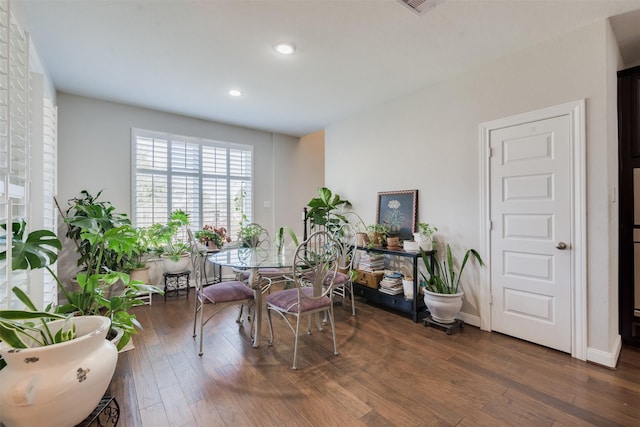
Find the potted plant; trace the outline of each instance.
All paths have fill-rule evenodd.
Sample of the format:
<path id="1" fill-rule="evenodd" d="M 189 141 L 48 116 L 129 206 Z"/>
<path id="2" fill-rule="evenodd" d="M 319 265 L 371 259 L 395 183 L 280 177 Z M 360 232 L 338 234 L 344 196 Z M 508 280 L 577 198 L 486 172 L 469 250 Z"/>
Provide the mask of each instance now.
<path id="1" fill-rule="evenodd" d="M 117 345 L 119 351 L 130 341 L 131 334 L 138 333 L 136 329 L 141 327 L 135 316 L 129 313 L 129 308 L 142 303 L 138 295 L 153 293 L 162 293 L 161 289 L 142 282 L 133 281 L 128 274 L 122 271 L 113 271 L 103 263 L 108 256 L 119 265 L 124 258 L 131 260 L 139 241 L 135 229 L 127 224 L 104 231 L 97 218 L 87 218 L 80 220 L 70 219 L 71 224 L 80 229 L 80 238 L 90 243 L 86 260 L 87 269 L 76 274 L 77 289 L 66 289 L 59 280 L 54 276 L 67 302 L 56 309 L 57 313 L 66 313 L 83 316 L 90 315 L 102 315 L 111 318 L 112 327 L 121 332 L 122 336 Z M 114 291 L 116 283 L 119 287 Z"/>
<path id="2" fill-rule="evenodd" d="M 265 230 L 260 225 L 253 223 L 249 223 L 251 224 L 243 225 L 241 228 L 238 235 L 238 241 L 239 245 L 243 247 L 254 248 L 258 247 L 262 243 L 261 239 Z"/>
<path id="3" fill-rule="evenodd" d="M 115 247 L 106 247 L 101 250 L 100 257 L 94 256 L 96 248 L 93 241 L 82 237 L 82 233 L 90 227 L 96 235 L 106 233 L 113 229 L 125 226 L 131 227 L 131 222 L 126 214 L 116 212 L 114 207 L 109 201 L 100 201 L 101 191 L 94 196 L 84 189 L 78 197 L 73 198 L 68 201 L 69 205 L 63 218 L 68 227 L 66 236 L 76 242 L 78 257 L 77 265 L 90 274 L 94 272 L 101 272 L 103 268 L 112 271 L 123 271 L 131 252 L 134 241 L 133 231 L 129 227 L 127 231 L 128 235 L 127 249 L 123 251 L 123 247 L 119 244 Z"/>
<path id="4" fill-rule="evenodd" d="M 108 387 L 116 367 L 117 353 L 115 346 L 105 338 L 112 320 L 103 316 L 72 316 L 52 312 L 50 308 L 38 311 L 28 296 L 18 288 L 12 288 L 13 292 L 25 306 L 26 310 L 0 310 L 0 395 L 2 403 L 2 421 L 8 425 L 75 425 L 84 419 L 95 407 Z M 37 230 L 25 235 L 26 223 L 22 221 L 12 224 L 11 261 L 13 270 L 47 269 L 59 284 L 58 279 L 49 266 L 56 261 L 61 244 L 53 232 L 46 230 Z M 0 260 L 6 260 L 7 250 L 0 253 Z"/>
<path id="5" fill-rule="evenodd" d="M 369 239 L 368 245 L 372 247 L 379 247 L 384 245 L 386 236 L 389 231 L 388 226 L 384 224 L 371 224 L 366 227 Z"/>
<path id="6" fill-rule="evenodd" d="M 431 251 L 433 248 L 433 234 L 438 230 L 436 227 L 424 222 L 417 223 L 418 232 L 413 233 L 414 237 L 414 241 L 418 243 L 421 249 L 425 251 Z"/>
<path id="7" fill-rule="evenodd" d="M 189 245 L 185 243 L 186 227 L 190 224 L 189 215 L 182 210 L 178 209 L 171 212 L 166 224 L 156 223 L 148 228 L 148 242 L 153 252 L 162 257 L 164 271 L 168 273 L 174 273 L 181 272 L 187 269 L 190 261 L 189 256 Z"/>
<path id="8" fill-rule="evenodd" d="M 317 189 L 318 197 L 312 198 L 308 203 L 308 208 L 306 212 L 305 220 L 310 220 L 311 229 L 323 227 L 331 234 L 343 224 L 349 222 L 348 218 L 342 210 L 343 208 L 352 206 L 348 200 L 342 199 L 340 195 L 333 193 L 328 187 L 321 187 Z"/>
<path id="9" fill-rule="evenodd" d="M 470 256 L 473 256 L 482 267 L 484 264 L 478 252 L 473 249 L 468 249 L 465 254 L 460 269 L 456 272 L 450 245 L 447 243 L 446 259 L 441 261 L 435 256 L 432 267 L 429 255 L 421 248 L 421 252 L 422 260 L 429 275 L 428 279 L 423 272 L 420 272 L 425 283 L 424 294 L 424 301 L 429 311 L 432 318 L 437 322 L 445 324 L 450 324 L 454 322 L 459 311 L 462 306 L 462 300 L 464 293 L 460 288 L 460 282 L 463 271 Z"/>
<path id="10" fill-rule="evenodd" d="M 227 234 L 226 227 L 221 227 L 217 228 L 209 225 L 204 225 L 202 229 L 195 232 L 194 236 L 200 243 L 204 245 L 209 249 L 215 250 L 222 248 L 225 242 L 231 242 L 231 238 Z"/>
<path id="11" fill-rule="evenodd" d="M 124 272 L 129 274 L 132 281 L 137 281 L 148 284 L 151 282 L 149 273 L 150 267 L 148 263 L 152 253 L 150 242 L 151 237 L 149 234 L 149 228 L 141 228 L 132 229 L 136 239 L 132 242 L 131 251 L 131 256 L 129 256 L 124 264 Z"/>

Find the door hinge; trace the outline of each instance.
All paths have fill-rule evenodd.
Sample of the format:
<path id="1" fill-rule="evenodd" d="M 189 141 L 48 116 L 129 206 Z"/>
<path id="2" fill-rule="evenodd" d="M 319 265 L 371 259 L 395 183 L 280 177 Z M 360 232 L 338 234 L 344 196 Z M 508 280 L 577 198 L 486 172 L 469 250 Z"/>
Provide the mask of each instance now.
<path id="1" fill-rule="evenodd" d="M 489 222 L 489 230 L 492 231 L 493 229 L 493 222 L 491 219 Z"/>
<path id="2" fill-rule="evenodd" d="M 491 158 L 493 155 L 493 150 L 494 152 L 493 148 L 489 147 L 488 153 L 488 157 Z"/>
<path id="3" fill-rule="evenodd" d="M 493 303 L 493 296 L 491 293 L 489 296 L 489 305 L 492 305 Z"/>

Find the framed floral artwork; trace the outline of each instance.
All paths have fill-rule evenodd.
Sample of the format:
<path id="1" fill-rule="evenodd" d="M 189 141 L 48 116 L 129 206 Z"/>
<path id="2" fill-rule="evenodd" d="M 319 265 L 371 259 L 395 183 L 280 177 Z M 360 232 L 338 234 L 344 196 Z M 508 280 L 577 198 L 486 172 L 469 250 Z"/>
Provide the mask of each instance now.
<path id="1" fill-rule="evenodd" d="M 416 228 L 417 214 L 418 190 L 407 190 L 403 191 L 378 192 L 377 217 L 377 223 L 386 225 L 389 229 L 390 235 L 396 235 L 403 240 L 412 240 L 412 235 Z"/>

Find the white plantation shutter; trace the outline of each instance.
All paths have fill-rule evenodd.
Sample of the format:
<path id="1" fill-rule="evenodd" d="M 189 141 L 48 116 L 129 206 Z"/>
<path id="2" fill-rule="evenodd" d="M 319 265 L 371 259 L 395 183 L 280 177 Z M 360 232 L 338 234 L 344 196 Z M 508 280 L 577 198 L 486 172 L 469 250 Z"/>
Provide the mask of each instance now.
<path id="1" fill-rule="evenodd" d="M 154 223 L 165 223 L 172 210 L 181 209 L 190 214 L 191 227 L 196 230 L 206 224 L 218 227 L 224 226 L 233 235 L 237 233 L 243 210 L 249 221 L 252 216 L 252 147 L 190 137 L 171 135 L 150 131 L 134 129 L 132 133 L 133 167 L 133 180 L 134 184 L 133 199 L 135 225 L 140 226 L 148 226 Z"/>
<path id="2" fill-rule="evenodd" d="M 30 119 L 29 110 L 30 84 L 28 37 L 10 12 L 8 2 L 4 0 L 0 2 L 0 220 L 9 231 L 13 221 L 19 219 L 29 220 L 28 202 L 29 198 L 30 157 L 29 134 Z M 0 264 L 0 308 L 21 308 L 21 304 L 10 290 L 14 285 L 29 293 L 29 275 L 25 270 L 12 272 L 9 262 L 3 260 Z M 11 260 L 10 241 L 11 236 L 1 229 L 0 250 L 7 250 L 7 259 Z"/>
<path id="3" fill-rule="evenodd" d="M 45 97 L 43 107 L 43 181 L 43 203 L 44 207 L 43 212 L 43 228 L 54 231 L 57 230 L 57 209 L 54 202 L 54 198 L 57 193 L 57 108 L 49 98 Z M 43 293 L 43 307 L 45 307 L 50 303 L 57 302 L 57 284 L 52 276 L 48 272 L 44 274 Z M 57 265 L 52 265 L 52 271 L 57 272 Z"/>
<path id="4" fill-rule="evenodd" d="M 9 158 L 10 154 L 9 149 L 9 134 L 8 130 L 9 126 L 9 75 L 8 71 L 9 61 L 9 14 L 7 1 L 0 1 L 0 221 L 6 227 L 10 222 L 8 190 Z M 9 299 L 9 289 L 11 277 L 11 272 L 6 261 L 0 262 L 0 308 L 7 308 Z M 7 234 L 5 229 L 0 228 L 0 251 L 7 250 Z"/>
<path id="5" fill-rule="evenodd" d="M 148 226 L 157 222 L 166 222 L 169 208 L 168 199 L 169 190 L 168 183 L 168 166 L 169 162 L 168 147 L 168 140 L 164 138 L 158 138 L 138 136 L 134 138 L 134 162 L 135 166 L 134 183 L 134 194 L 135 221 L 138 226 Z"/>

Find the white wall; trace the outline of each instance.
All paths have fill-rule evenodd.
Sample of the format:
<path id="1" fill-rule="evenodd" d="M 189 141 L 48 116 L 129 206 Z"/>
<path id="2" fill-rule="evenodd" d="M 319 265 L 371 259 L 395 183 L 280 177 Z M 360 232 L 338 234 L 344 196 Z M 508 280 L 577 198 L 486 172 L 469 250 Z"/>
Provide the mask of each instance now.
<path id="1" fill-rule="evenodd" d="M 617 206 L 610 206 L 609 193 L 617 181 L 617 159 L 612 154 L 617 146 L 617 137 L 610 127 L 611 101 L 609 92 L 615 78 L 608 70 L 609 29 L 606 22 L 600 22 L 535 47 L 449 79 L 408 96 L 370 110 L 326 128 L 326 184 L 350 200 L 368 223 L 375 221 L 377 191 L 419 189 L 419 221 L 433 223 L 440 229 L 437 238 L 451 243 L 456 253 L 471 247 L 480 249 L 479 125 L 483 122 L 580 99 L 587 98 L 587 127 L 588 309 L 588 347 L 607 354 L 616 353 L 613 347 L 617 334 L 617 305 L 610 300 L 617 294 L 617 257 L 617 239 L 614 231 L 617 227 Z M 471 292 L 462 310 L 472 316 L 479 316 L 477 295 Z M 470 271 L 466 279 L 466 290 L 477 287 L 478 275 Z"/>
<path id="2" fill-rule="evenodd" d="M 318 173 L 317 158 L 303 156 L 306 144 L 300 144 L 298 138 L 180 116 L 161 112 L 62 93 L 58 93 L 59 130 L 58 198 L 64 209 L 68 200 L 85 188 L 94 194 L 103 189 L 102 200 L 108 200 L 121 212 L 131 213 L 131 127 L 251 145 L 254 147 L 254 220 L 272 231 L 276 225 L 294 225 L 299 222 L 301 209 L 312 196 L 297 193 L 298 186 L 305 185 L 315 188 L 323 184 L 322 165 Z M 271 207 L 265 207 L 265 202 L 271 202 Z"/>
<path id="3" fill-rule="evenodd" d="M 274 188 L 279 189 L 279 195 L 274 204 L 275 214 L 275 223 L 273 229 L 276 230 L 280 227 L 285 226 L 291 227 L 298 236 L 303 236 L 303 208 L 316 193 L 317 188 L 324 185 L 324 132 L 320 131 L 303 137 L 294 144 L 290 143 L 284 146 L 280 144 L 274 144 L 274 159 L 276 159 L 276 168 L 274 176 Z"/>

